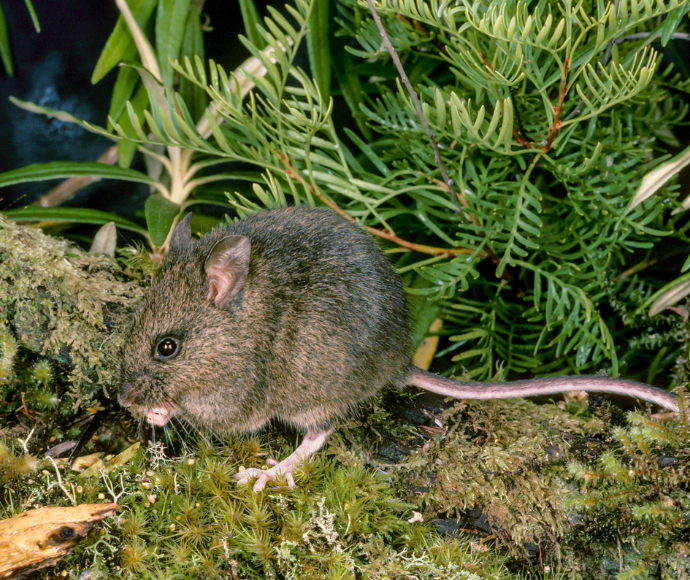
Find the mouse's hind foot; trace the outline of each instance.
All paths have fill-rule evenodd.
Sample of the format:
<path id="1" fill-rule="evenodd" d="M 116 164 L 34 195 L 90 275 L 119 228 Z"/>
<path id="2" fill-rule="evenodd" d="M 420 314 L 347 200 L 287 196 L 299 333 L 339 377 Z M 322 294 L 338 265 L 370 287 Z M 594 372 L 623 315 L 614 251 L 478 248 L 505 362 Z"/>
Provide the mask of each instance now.
<path id="1" fill-rule="evenodd" d="M 263 490 L 268 482 L 276 479 L 277 477 L 282 476 L 286 478 L 290 488 L 295 486 L 293 475 L 294 469 L 304 460 L 311 456 L 322 447 L 328 437 L 333 431 L 333 429 L 319 431 L 308 431 L 305 436 L 302 442 L 294 452 L 281 462 L 276 462 L 273 460 L 267 460 L 268 464 L 274 465 L 266 470 L 253 468 L 238 472 L 234 477 L 238 484 L 248 484 L 252 479 L 256 478 L 253 489 L 255 493 Z"/>

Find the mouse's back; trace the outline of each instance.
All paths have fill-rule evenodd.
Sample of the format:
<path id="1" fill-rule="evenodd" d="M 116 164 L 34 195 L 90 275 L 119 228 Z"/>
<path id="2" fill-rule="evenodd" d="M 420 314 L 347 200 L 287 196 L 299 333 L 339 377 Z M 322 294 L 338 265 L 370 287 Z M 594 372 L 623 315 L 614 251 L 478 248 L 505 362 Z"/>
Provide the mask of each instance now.
<path id="1" fill-rule="evenodd" d="M 123 388 L 139 406 L 158 408 L 166 404 L 191 422 L 206 425 L 217 431 L 245 431 L 257 429 L 273 417 L 303 429 L 322 429 L 390 383 L 401 387 L 410 364 L 408 323 L 404 291 L 396 274 L 370 235 L 329 210 L 298 207 L 264 211 L 233 224 L 217 228 L 196 242 L 178 235 L 134 323 L 131 338 L 123 356 L 123 382 L 132 388 Z M 219 300 L 209 287 L 209 259 L 228 240 L 248 240 L 248 264 L 240 284 L 235 285 L 230 298 Z M 179 347 L 172 358 L 162 358 L 156 348 L 170 335 Z"/>

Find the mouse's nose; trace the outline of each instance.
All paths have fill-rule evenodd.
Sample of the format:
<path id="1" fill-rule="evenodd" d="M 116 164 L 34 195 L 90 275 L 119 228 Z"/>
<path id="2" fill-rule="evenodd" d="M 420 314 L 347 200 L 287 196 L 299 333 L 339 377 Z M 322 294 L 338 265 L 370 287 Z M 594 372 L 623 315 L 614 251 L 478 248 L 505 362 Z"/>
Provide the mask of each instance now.
<path id="1" fill-rule="evenodd" d="M 136 402 L 137 398 L 142 394 L 142 390 L 137 388 L 131 383 L 125 383 L 121 385 L 117 398 L 119 404 L 125 408 L 129 407 Z"/>

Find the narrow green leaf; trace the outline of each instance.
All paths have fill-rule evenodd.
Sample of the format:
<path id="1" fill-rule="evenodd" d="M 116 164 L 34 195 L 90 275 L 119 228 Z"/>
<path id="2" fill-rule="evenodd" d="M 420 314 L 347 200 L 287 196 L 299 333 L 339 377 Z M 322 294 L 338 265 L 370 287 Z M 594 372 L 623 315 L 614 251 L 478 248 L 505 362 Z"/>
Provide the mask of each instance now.
<path id="1" fill-rule="evenodd" d="M 191 2 L 189 10 L 181 52 L 181 60 L 188 59 L 191 68 L 191 62 L 198 62 L 203 73 L 205 58 L 204 42 L 200 6 Z M 207 93 L 202 87 L 181 75 L 178 89 L 179 93 L 188 106 L 191 117 L 197 122 L 200 120 L 208 104 Z"/>
<path id="2" fill-rule="evenodd" d="M 155 30 L 157 59 L 160 67 L 162 82 L 166 88 L 172 88 L 173 75 L 174 71 L 171 62 L 178 59 L 185 34 L 185 27 L 188 17 L 190 0 L 159 0 Z"/>
<path id="3" fill-rule="evenodd" d="M 133 139 L 137 139 L 139 137 L 132 123 L 130 114 L 139 115 L 143 115 L 143 112 L 149 104 L 148 94 L 143 84 L 141 84 L 130 102 L 130 107 L 121 114 L 117 122 L 125 133 Z M 118 140 L 118 163 L 120 167 L 129 167 L 137 148 L 138 144 L 134 141 L 123 139 Z"/>
<path id="4" fill-rule="evenodd" d="M 482 356 L 486 353 L 480 349 L 473 349 L 471 350 L 467 350 L 462 352 L 461 354 L 456 355 L 451 359 L 455 362 L 478 356 Z"/>
<path id="5" fill-rule="evenodd" d="M 273 7 L 269 5 L 267 8 L 269 12 L 271 19 L 275 21 L 285 32 L 291 39 L 296 40 L 300 37 L 301 32 L 295 29 L 285 17 Z M 308 15 L 310 7 L 306 6 L 304 8 L 303 13 L 296 12 L 292 10 L 290 5 L 287 4 L 283 7 L 296 19 L 299 28 L 301 28 L 305 26 L 307 22 L 306 17 Z M 283 48 L 290 54 L 296 50 L 295 46 L 287 46 Z"/>
<path id="6" fill-rule="evenodd" d="M 145 205 L 145 213 L 148 230 L 153 244 L 158 247 L 163 245 L 169 233 L 175 218 L 181 211 L 180 206 L 168 200 L 159 194 L 153 194 L 147 199 Z"/>
<path id="7" fill-rule="evenodd" d="M 120 15 L 114 29 L 107 41 L 94 69 L 91 80 L 93 85 L 101 79 L 114 67 L 124 60 L 129 60 L 135 58 L 137 54 L 136 46 L 123 17 Z M 144 28 L 159 0 L 129 0 L 128 4 L 140 28 Z"/>
<path id="8" fill-rule="evenodd" d="M 410 319 L 412 323 L 411 333 L 412 351 L 416 350 L 428 332 L 433 322 L 438 318 L 441 308 L 439 302 L 419 294 L 408 296 L 408 302 L 410 314 Z M 417 288 L 428 288 L 430 284 L 423 276 L 416 275 L 411 286 Z"/>
<path id="9" fill-rule="evenodd" d="M 121 66 L 119 68 L 112 94 L 109 109 L 108 116 L 116 121 L 120 120 L 122 115 L 126 108 L 126 103 L 131 97 L 139 81 L 139 74 L 135 68 L 128 66 Z M 108 128 L 113 128 L 109 123 Z"/>
<path id="10" fill-rule="evenodd" d="M 139 117 L 135 112 L 132 103 L 128 101 L 126 104 L 129 122 L 138 139 L 143 142 L 147 142 L 148 138 L 141 125 Z M 129 136 L 124 131 L 122 127 L 118 123 L 115 127 L 115 129 L 121 136 L 125 137 Z M 142 115 L 143 117 L 146 113 L 146 109 L 143 110 Z"/>
<path id="11" fill-rule="evenodd" d="M 0 58 L 7 73 L 11 78 L 14 74 L 14 72 L 12 60 L 6 21 L 2 7 L 0 3 Z"/>
<path id="12" fill-rule="evenodd" d="M 259 49 L 262 50 L 268 45 L 259 32 L 259 29 L 262 25 L 258 10 L 253 0 L 239 0 L 239 2 L 245 33 L 251 43 Z"/>
<path id="13" fill-rule="evenodd" d="M 331 63 L 329 25 L 329 7 L 332 0 L 313 0 L 312 9 L 309 21 L 309 32 L 307 36 L 307 50 L 312 74 L 324 102 L 328 101 L 330 94 L 331 70 Z"/>
<path id="14" fill-rule="evenodd" d="M 76 223 L 103 224 L 114 222 L 117 227 L 145 235 L 147 231 L 142 227 L 117 215 L 102 211 L 83 208 L 60 207 L 52 208 L 47 208 L 36 206 L 26 206 L 26 207 L 8 210 L 4 210 L 2 214 L 9 219 L 13 220 L 32 221 L 52 221 Z"/>
<path id="15" fill-rule="evenodd" d="M 682 20 L 687 10 L 687 6 L 683 5 L 668 12 L 661 30 L 661 44 L 665 47 Z"/>
<path id="16" fill-rule="evenodd" d="M 209 126 L 216 141 L 218 145 L 226 154 L 231 155 L 233 154 L 233 150 L 230 147 L 226 139 L 216 121 L 212 113 L 208 112 L 206 113 Z"/>
<path id="17" fill-rule="evenodd" d="M 160 113 L 157 107 L 152 107 L 152 110 L 155 116 L 152 116 L 148 110 L 144 110 L 144 116 L 149 128 L 149 129 L 156 139 L 161 143 L 167 143 L 175 137 L 171 136 L 168 136 L 165 131 Z"/>
<path id="18" fill-rule="evenodd" d="M 177 113 L 173 113 L 172 120 L 175 124 L 175 128 L 181 130 L 189 141 L 201 149 L 208 149 L 209 145 L 201 138 L 193 125 L 188 124 L 183 116 Z M 216 152 L 220 154 L 220 151 Z"/>
<path id="19" fill-rule="evenodd" d="M 31 0 L 25 0 L 25 4 L 30 15 L 33 24 L 36 31 L 40 33 L 41 29 L 40 23 L 39 21 Z"/>
<path id="20" fill-rule="evenodd" d="M 690 267 L 690 254 L 688 257 L 681 268 L 681 272 L 686 272 Z"/>
<path id="21" fill-rule="evenodd" d="M 89 132 L 101 135 L 107 138 L 115 140 L 112 134 L 104 128 L 93 125 L 82 120 L 67 112 L 40 106 L 33 103 L 22 101 L 10 95 L 9 99 L 13 104 L 25 110 L 39 114 L 48 115 L 62 121 L 77 124 Z"/>
<path id="22" fill-rule="evenodd" d="M 223 207 L 227 209 L 229 206 L 228 200 L 226 195 L 224 194 L 221 196 L 216 197 L 208 195 L 202 194 L 185 200 L 184 207 L 185 209 L 193 205 L 198 204 L 205 204 L 218 206 Z"/>
<path id="23" fill-rule="evenodd" d="M 353 132 L 349 128 L 344 128 L 344 130 L 348 136 L 353 142 L 379 171 L 383 175 L 389 175 L 390 173 L 388 168 L 385 164 L 369 145 L 368 145 Z"/>
<path id="24" fill-rule="evenodd" d="M 94 162 L 65 162 L 58 161 L 41 164 L 34 164 L 0 174 L 0 188 L 20 183 L 78 176 L 90 176 L 151 184 L 156 186 L 156 183 L 143 173 L 130 169 Z"/>

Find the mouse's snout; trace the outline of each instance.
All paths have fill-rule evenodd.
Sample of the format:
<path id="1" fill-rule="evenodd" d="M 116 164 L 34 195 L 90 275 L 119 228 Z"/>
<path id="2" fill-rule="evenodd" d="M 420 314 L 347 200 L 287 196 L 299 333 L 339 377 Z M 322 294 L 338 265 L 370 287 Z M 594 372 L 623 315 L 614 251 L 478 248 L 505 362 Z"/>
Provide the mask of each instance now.
<path id="1" fill-rule="evenodd" d="M 125 408 L 129 407 L 135 403 L 139 396 L 141 396 L 143 392 L 142 389 L 138 388 L 133 384 L 129 383 L 125 383 L 121 385 L 117 398 L 119 404 Z"/>

